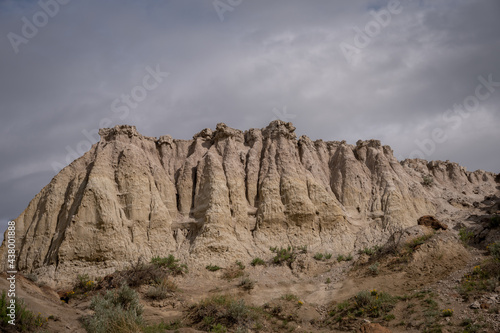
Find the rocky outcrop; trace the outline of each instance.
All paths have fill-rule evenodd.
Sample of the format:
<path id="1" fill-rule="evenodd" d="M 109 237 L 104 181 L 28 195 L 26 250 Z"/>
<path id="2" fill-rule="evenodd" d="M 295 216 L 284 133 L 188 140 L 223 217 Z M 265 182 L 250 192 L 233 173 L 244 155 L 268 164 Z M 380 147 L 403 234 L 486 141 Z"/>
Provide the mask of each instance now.
<path id="1" fill-rule="evenodd" d="M 415 160 L 397 161 L 390 147 L 381 145 L 378 140 L 358 141 L 355 145 L 339 142 L 312 141 L 306 135 L 297 139 L 293 124 L 274 120 L 267 128 L 241 131 L 219 123 L 215 130 L 205 129 L 193 136 L 193 140 L 176 140 L 167 135 L 157 139 L 140 135 L 132 125 L 100 130 L 101 140 L 84 155 L 62 170 L 30 203 L 24 212 L 16 219 L 17 265 L 19 270 L 36 273 L 51 280 L 62 281 L 82 272 L 104 275 L 142 257 L 147 260 L 153 256 L 173 253 L 187 261 L 202 263 L 248 258 L 262 254 L 271 246 L 308 245 L 310 249 L 346 253 L 358 247 L 385 242 L 392 232 L 415 224 L 418 217 L 437 213 L 452 206 L 446 200 L 451 196 L 471 201 L 495 192 L 495 175 L 484 171 L 469 172 L 455 163 Z M 422 175 L 430 175 L 435 179 L 432 186 L 423 186 Z M 5 267 L 6 249 L 5 242 L 0 249 L 0 263 Z"/>
<path id="2" fill-rule="evenodd" d="M 422 225 L 431 228 L 435 230 L 445 230 L 448 228 L 447 225 L 441 222 L 433 216 L 429 215 L 425 215 L 425 216 L 420 217 L 417 222 L 418 222 L 418 225 Z"/>

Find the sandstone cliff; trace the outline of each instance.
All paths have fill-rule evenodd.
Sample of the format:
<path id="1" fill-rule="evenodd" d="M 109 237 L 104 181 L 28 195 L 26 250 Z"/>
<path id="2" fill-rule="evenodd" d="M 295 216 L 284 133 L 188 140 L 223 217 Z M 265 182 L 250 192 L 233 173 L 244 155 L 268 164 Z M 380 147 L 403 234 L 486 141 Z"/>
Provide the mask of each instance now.
<path id="1" fill-rule="evenodd" d="M 297 140 L 292 123 L 273 121 L 267 128 L 242 131 L 218 124 L 216 130 L 205 129 L 189 140 L 176 140 L 166 135 L 157 139 L 140 135 L 132 125 L 100 130 L 101 140 L 84 155 L 62 170 L 30 203 L 24 212 L 16 219 L 18 243 L 17 267 L 20 271 L 34 272 L 51 281 L 67 281 L 77 274 L 88 272 L 95 275 L 103 275 L 126 265 L 140 257 L 149 260 L 152 256 L 172 254 L 197 263 L 218 262 L 256 256 L 268 250 L 269 246 L 306 245 L 314 251 L 325 250 L 335 253 L 346 253 L 360 247 L 384 242 L 393 231 L 417 224 L 417 219 L 422 215 L 447 213 L 482 199 L 496 191 L 495 174 L 482 171 L 469 172 L 455 163 L 418 160 L 397 161 L 390 147 L 381 145 L 378 140 L 358 141 L 355 146 L 343 142 L 312 141 L 304 135 Z M 5 268 L 6 248 L 5 241 L 0 250 L 0 264 Z M 433 184 L 422 184 L 424 174 L 432 176 Z"/>

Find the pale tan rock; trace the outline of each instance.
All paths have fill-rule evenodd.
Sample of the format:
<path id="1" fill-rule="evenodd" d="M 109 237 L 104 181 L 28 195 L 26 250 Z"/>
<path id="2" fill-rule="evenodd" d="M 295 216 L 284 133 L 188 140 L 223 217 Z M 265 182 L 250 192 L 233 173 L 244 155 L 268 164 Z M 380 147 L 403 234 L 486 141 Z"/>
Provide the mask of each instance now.
<path id="1" fill-rule="evenodd" d="M 216 130 L 205 129 L 193 136 L 193 140 L 176 140 L 167 135 L 156 139 L 140 135 L 132 125 L 100 130 L 101 140 L 84 155 L 62 170 L 30 203 L 23 213 L 16 219 L 17 266 L 20 271 L 38 273 L 40 281 L 63 284 L 73 280 L 76 275 L 86 273 L 94 277 L 106 275 L 141 258 L 148 261 L 153 256 L 175 255 L 191 266 L 249 260 L 269 253 L 269 246 L 307 246 L 312 251 L 329 251 L 335 255 L 348 253 L 356 249 L 386 243 L 391 234 L 415 225 L 418 218 L 424 215 L 437 215 L 449 209 L 469 209 L 461 205 L 457 208 L 448 202 L 475 202 L 496 192 L 495 174 L 482 171 L 469 172 L 455 163 L 418 160 L 396 161 L 391 149 L 376 140 L 358 141 L 355 146 L 342 142 L 313 141 L 304 135 L 297 140 L 293 124 L 276 120 L 263 129 L 251 129 L 245 132 L 218 123 Z M 0 266 L 6 266 L 6 242 L 0 248 Z M 430 187 L 422 184 L 422 175 L 432 175 L 434 182 Z"/>

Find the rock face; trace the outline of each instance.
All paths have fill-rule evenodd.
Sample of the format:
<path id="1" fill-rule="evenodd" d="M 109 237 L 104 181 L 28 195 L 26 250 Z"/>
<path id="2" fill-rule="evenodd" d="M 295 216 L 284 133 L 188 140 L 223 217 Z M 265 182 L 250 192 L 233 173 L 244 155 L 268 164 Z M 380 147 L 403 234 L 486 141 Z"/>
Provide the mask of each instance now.
<path id="1" fill-rule="evenodd" d="M 327 250 L 334 253 L 346 253 L 360 247 L 384 242 L 392 232 L 417 224 L 417 218 L 423 215 L 435 215 L 446 209 L 459 209 L 446 200 L 473 202 L 495 192 L 495 174 L 482 171 L 469 172 L 455 163 L 415 160 L 397 161 L 390 147 L 381 145 L 378 140 L 358 141 L 355 146 L 340 142 L 311 141 L 306 135 L 297 140 L 292 123 L 273 121 L 267 128 L 242 131 L 218 124 L 215 131 L 206 129 L 195 135 L 192 140 L 176 140 L 168 136 L 153 138 L 140 135 L 132 125 L 100 130 L 101 140 L 84 155 L 62 170 L 31 202 L 24 212 L 16 219 L 17 265 L 19 270 L 36 273 L 50 281 L 65 282 L 80 272 L 103 276 L 142 257 L 147 260 L 156 255 L 165 256 L 172 253 L 185 260 L 200 263 L 252 258 L 268 251 L 269 246 L 306 245 L 313 250 Z M 5 267 L 7 250 L 5 241 L 0 249 L 0 264 Z M 421 185 L 423 175 L 430 175 L 435 179 L 431 186 Z"/>

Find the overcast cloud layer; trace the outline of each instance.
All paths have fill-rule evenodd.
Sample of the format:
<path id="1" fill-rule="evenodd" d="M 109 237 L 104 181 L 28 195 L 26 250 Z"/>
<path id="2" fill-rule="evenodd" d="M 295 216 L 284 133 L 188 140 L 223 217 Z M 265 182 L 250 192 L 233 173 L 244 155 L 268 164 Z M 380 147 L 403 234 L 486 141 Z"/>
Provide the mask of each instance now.
<path id="1" fill-rule="evenodd" d="M 175 138 L 188 139 L 202 129 L 222 122 L 239 129 L 262 128 L 275 118 L 293 122 L 299 135 L 305 134 L 314 139 L 355 141 L 374 138 L 392 147 L 397 158 L 417 157 L 456 161 L 470 170 L 481 169 L 500 173 L 500 2 L 496 0 L 402 1 L 391 5 L 386 1 L 261 1 L 257 0 L 87 1 L 45 0 L 48 16 L 37 1 L 0 0 L 0 150 L 0 228 L 4 229 L 7 220 L 17 217 L 33 198 L 62 167 L 82 153 L 98 140 L 97 128 L 125 123 L 137 126 L 140 133 L 150 136 L 169 134 Z M 137 96 L 127 102 L 119 98 L 132 92 Z"/>

